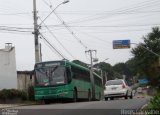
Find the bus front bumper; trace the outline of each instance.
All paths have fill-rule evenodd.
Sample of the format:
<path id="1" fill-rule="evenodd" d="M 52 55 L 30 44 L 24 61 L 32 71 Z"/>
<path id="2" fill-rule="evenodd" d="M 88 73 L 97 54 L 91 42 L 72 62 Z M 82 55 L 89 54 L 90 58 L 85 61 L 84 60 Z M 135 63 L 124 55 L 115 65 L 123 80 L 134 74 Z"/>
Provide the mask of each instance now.
<path id="1" fill-rule="evenodd" d="M 55 100 L 53 99 L 58 99 L 69 98 L 67 99 L 72 98 L 72 92 L 71 91 L 67 91 L 69 92 L 65 92 L 56 94 L 45 94 L 41 95 L 39 94 L 35 94 L 35 100 L 40 100 L 51 99 Z"/>

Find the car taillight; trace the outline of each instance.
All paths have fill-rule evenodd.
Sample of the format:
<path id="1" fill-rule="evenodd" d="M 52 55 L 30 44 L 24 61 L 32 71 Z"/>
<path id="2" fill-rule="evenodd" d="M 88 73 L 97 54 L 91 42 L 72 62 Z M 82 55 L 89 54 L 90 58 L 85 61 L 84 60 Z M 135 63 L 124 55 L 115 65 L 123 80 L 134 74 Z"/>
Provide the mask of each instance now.
<path id="1" fill-rule="evenodd" d="M 122 84 L 122 88 L 125 88 L 125 86 L 126 85 Z"/>

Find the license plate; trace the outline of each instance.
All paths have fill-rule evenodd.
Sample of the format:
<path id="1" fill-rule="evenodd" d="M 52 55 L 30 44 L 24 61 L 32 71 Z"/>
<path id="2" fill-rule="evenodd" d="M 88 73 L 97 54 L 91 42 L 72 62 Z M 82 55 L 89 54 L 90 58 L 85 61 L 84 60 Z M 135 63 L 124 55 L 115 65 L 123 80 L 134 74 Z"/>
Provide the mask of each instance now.
<path id="1" fill-rule="evenodd" d="M 116 90 L 118 88 L 115 87 L 113 88 L 112 89 L 112 90 Z"/>

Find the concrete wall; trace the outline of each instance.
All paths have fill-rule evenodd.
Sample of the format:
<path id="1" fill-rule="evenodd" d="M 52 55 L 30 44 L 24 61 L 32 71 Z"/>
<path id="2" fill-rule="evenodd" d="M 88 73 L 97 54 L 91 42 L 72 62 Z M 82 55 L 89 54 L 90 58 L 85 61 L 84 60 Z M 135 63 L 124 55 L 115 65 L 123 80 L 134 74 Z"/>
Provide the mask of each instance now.
<path id="1" fill-rule="evenodd" d="M 27 91 L 29 86 L 34 86 L 34 76 L 32 71 L 18 71 L 17 74 L 17 87 L 20 91 L 21 90 Z"/>
<path id="2" fill-rule="evenodd" d="M 4 49 L 0 49 L 0 89 L 7 88 L 7 89 L 10 88 L 17 88 L 17 76 L 16 65 L 15 52 L 15 48 L 13 47 L 7 47 Z"/>

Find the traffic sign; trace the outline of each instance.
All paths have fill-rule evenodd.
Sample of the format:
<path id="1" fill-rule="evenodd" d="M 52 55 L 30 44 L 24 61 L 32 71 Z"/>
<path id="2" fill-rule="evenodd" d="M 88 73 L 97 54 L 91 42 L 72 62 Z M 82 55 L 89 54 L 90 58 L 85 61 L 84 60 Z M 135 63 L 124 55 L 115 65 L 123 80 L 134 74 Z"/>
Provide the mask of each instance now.
<path id="1" fill-rule="evenodd" d="M 130 48 L 130 40 L 113 40 L 113 49 L 121 49 Z"/>
<path id="2" fill-rule="evenodd" d="M 150 82 L 146 79 L 140 79 L 138 80 L 139 84 L 148 84 Z"/>

